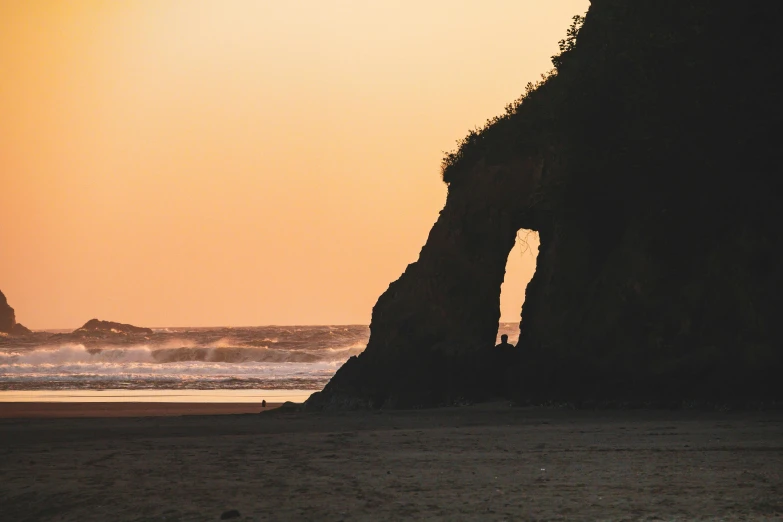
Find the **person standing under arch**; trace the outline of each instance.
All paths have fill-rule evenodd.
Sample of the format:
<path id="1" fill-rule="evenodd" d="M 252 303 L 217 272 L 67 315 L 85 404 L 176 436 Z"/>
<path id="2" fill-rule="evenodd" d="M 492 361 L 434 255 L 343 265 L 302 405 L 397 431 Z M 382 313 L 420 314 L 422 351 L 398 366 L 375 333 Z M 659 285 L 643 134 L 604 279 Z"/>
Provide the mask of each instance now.
<path id="1" fill-rule="evenodd" d="M 507 350 L 513 349 L 516 347 L 508 342 L 508 335 L 504 334 L 502 335 L 501 336 L 501 343 L 499 344 L 495 347 L 496 349 Z"/>

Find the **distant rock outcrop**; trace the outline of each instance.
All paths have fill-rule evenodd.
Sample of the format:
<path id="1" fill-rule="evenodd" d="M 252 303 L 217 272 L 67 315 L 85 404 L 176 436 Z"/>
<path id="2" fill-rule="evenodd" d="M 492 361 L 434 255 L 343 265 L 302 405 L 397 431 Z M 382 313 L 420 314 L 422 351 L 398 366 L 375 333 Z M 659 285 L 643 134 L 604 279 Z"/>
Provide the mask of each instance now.
<path id="1" fill-rule="evenodd" d="M 11 329 L 10 334 L 16 336 L 28 335 L 33 333 L 32 331 L 20 323 L 16 323 Z"/>
<path id="2" fill-rule="evenodd" d="M 0 290 L 0 333 L 3 333 L 15 336 L 26 335 L 33 333 L 29 329 L 18 323 L 16 323 L 14 309 L 8 304 L 7 299 L 4 294 Z"/>
<path id="3" fill-rule="evenodd" d="M 144 335 L 153 335 L 152 329 L 148 328 L 133 326 L 133 325 L 95 319 L 91 319 L 81 327 L 74 331 L 73 334 L 88 334 L 92 335 L 97 334 L 135 335 L 139 334 Z"/>
<path id="4" fill-rule="evenodd" d="M 15 313 L 13 308 L 8 303 L 4 294 L 0 290 L 0 332 L 5 333 L 10 333 L 16 323 L 15 320 Z"/>

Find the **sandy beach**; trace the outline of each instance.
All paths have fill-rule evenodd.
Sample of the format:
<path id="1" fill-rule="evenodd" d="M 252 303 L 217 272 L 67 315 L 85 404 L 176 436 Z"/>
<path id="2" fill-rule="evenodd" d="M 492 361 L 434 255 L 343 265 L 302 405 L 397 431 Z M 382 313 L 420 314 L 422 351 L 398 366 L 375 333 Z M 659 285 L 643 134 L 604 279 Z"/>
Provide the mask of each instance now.
<path id="1" fill-rule="evenodd" d="M 259 413 L 264 410 L 269 410 L 279 407 L 281 403 L 267 403 L 264 408 L 260 404 L 248 403 L 196 403 L 174 402 L 92 402 L 74 403 L 32 402 L 18 403 L 0 402 L 0 419 L 51 418 L 83 418 L 106 417 L 146 417 L 169 416 L 198 415 L 217 415 Z"/>
<path id="2" fill-rule="evenodd" d="M 176 416 L 122 417 L 116 411 L 139 414 L 136 404 L 111 404 L 115 418 L 0 418 L 0 504 L 4 521 L 166 520 L 217 520 L 228 510 L 238 510 L 241 520 L 755 520 L 773 520 L 783 518 L 783 412 L 623 411 L 573 411 L 514 408 L 498 403 L 448 409 L 386 412 L 303 413 L 280 410 L 265 414 L 183 415 L 182 407 L 197 408 L 207 405 L 159 405 Z M 83 413 L 105 414 L 104 408 L 82 405 Z M 232 409 L 211 403 L 210 408 Z"/>

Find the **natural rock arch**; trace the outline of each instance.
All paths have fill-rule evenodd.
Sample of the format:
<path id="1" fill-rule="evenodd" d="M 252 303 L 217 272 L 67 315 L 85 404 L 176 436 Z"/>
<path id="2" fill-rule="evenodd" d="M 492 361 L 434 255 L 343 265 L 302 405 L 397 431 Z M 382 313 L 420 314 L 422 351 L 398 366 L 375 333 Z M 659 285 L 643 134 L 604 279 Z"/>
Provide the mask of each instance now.
<path id="1" fill-rule="evenodd" d="M 466 383 L 453 381 L 480 378 L 470 374 L 470 366 L 482 358 L 480 351 L 493 346 L 500 316 L 500 293 L 509 254 L 515 243 L 517 231 L 523 228 L 536 229 L 536 198 L 545 170 L 545 161 L 541 156 L 515 159 L 507 165 L 490 167 L 479 164 L 457 184 L 450 187 L 446 203 L 430 233 L 417 262 L 410 264 L 402 275 L 379 299 L 373 310 L 370 340 L 364 353 L 348 361 L 322 394 L 313 396 L 307 403 L 311 406 L 347 406 L 376 407 L 447 403 L 465 391 Z M 468 372 L 454 370 L 460 366 Z"/>
<path id="2" fill-rule="evenodd" d="M 500 117 L 468 135 L 457 152 L 447 156 L 444 180 L 449 186 L 448 200 L 418 259 L 380 298 L 373 311 L 370 340 L 365 353 L 346 362 L 323 391 L 307 400 L 308 407 L 371 407 L 435 405 L 500 393 L 519 401 L 622 402 L 681 404 L 683 400 L 783 400 L 783 330 L 778 327 L 783 311 L 783 169 L 775 130 L 783 125 L 783 99 L 779 95 L 783 53 L 778 38 L 783 2 L 715 2 L 711 0 L 593 0 L 577 39 L 555 61 L 558 71 Z M 541 239 L 535 274 L 527 288 L 517 359 L 498 361 L 479 350 L 492 344 L 499 315 L 499 293 L 507 257 L 518 228 L 537 230 Z"/>

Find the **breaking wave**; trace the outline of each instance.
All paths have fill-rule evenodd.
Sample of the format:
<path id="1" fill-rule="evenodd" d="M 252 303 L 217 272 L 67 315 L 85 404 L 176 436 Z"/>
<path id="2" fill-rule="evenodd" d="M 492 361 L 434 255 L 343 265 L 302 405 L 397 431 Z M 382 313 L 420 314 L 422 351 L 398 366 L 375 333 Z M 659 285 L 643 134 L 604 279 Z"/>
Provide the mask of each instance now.
<path id="1" fill-rule="evenodd" d="M 112 363 L 116 364 L 133 363 L 161 364 L 179 362 L 212 362 L 235 363 L 258 362 L 288 362 L 311 363 L 326 361 L 342 361 L 363 351 L 367 344 L 360 342 L 345 347 L 333 348 L 288 350 L 271 348 L 267 346 L 250 347 L 234 346 L 201 346 L 153 347 L 142 345 L 117 347 L 89 348 L 82 344 L 66 344 L 56 347 L 42 347 L 31 351 L 15 352 L 0 352 L 0 373 L 6 365 L 33 365 L 71 363 Z"/>
<path id="2" fill-rule="evenodd" d="M 0 390 L 91 389 L 245 389 L 249 388 L 284 389 L 321 389 L 341 365 L 350 357 L 364 351 L 369 334 L 367 326 L 353 327 L 274 327 L 235 329 L 156 329 L 153 335 L 135 343 L 125 339 L 74 339 L 74 334 L 55 334 L 31 344 L 18 345 L 0 344 Z"/>

